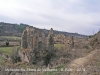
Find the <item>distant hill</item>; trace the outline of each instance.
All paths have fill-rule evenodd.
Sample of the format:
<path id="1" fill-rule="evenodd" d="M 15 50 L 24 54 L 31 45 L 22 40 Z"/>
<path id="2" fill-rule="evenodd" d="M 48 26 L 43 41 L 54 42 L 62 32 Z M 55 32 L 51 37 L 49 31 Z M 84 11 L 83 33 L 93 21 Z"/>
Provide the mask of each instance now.
<path id="1" fill-rule="evenodd" d="M 21 23 L 20 25 L 16 24 L 7 23 L 1 22 L 0 23 L 0 35 L 3 36 L 13 36 L 11 35 L 16 36 L 21 36 L 22 32 L 28 25 L 24 24 Z"/>
<path id="2" fill-rule="evenodd" d="M 73 33 L 61 31 L 54 30 L 54 34 L 63 34 L 67 36 L 71 36 L 79 38 L 87 38 L 89 36 L 76 33 Z M 49 30 L 45 29 L 42 29 L 44 32 L 48 34 Z"/>
<path id="3" fill-rule="evenodd" d="M 14 24 L 8 23 L 0 22 L 0 36 L 21 36 L 22 33 L 24 29 L 28 26 L 31 26 L 29 25 L 21 23 L 19 24 Z M 54 33 L 57 34 L 63 34 L 67 36 L 71 35 L 72 36 L 81 38 L 85 38 L 88 37 L 88 36 L 76 33 L 72 33 L 60 31 L 54 30 Z M 46 29 L 42 29 L 46 35 L 47 34 L 49 33 L 49 30 Z"/>

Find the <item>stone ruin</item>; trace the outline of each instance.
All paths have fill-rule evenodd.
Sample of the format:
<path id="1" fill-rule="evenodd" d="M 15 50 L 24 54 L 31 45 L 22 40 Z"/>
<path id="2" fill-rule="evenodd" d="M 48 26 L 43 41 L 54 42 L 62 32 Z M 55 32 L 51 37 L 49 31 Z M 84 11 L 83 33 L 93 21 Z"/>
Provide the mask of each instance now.
<path id="1" fill-rule="evenodd" d="M 21 49 L 23 49 L 27 51 L 29 51 L 36 48 L 38 49 L 38 44 L 41 43 L 45 44 L 45 35 L 42 31 L 35 28 L 32 28 L 26 27 L 26 30 L 23 31 L 21 43 Z"/>
<path id="2" fill-rule="evenodd" d="M 74 41 L 73 36 L 67 36 L 63 34 L 55 34 L 54 37 L 54 43 L 57 44 L 65 44 L 65 48 L 66 47 L 65 49 L 71 49 L 74 48 Z"/>
<path id="3" fill-rule="evenodd" d="M 43 64 L 44 62 L 46 63 L 50 63 L 45 60 L 51 61 L 50 60 L 50 59 L 53 55 L 54 51 L 54 45 L 55 41 L 59 40 L 63 42 L 67 48 L 73 48 L 73 43 L 74 45 L 73 41 L 73 37 L 72 36 L 68 37 L 66 37 L 66 36 L 62 34 L 54 35 L 52 27 L 51 30 L 50 30 L 48 35 L 47 38 L 45 34 L 42 30 L 32 27 L 26 27 L 26 28 L 23 32 L 21 39 L 21 48 L 18 52 L 19 55 L 21 59 L 21 61 L 28 63 L 36 64 L 36 63 L 40 64 L 41 63 Z M 44 61 L 42 59 L 45 58 Z M 60 39 L 58 38 L 57 37 L 60 37 Z M 39 61 L 40 63 L 38 63 Z M 56 39 L 55 37 L 56 36 Z"/>
<path id="4" fill-rule="evenodd" d="M 39 29 L 33 27 L 29 28 L 31 27 L 26 27 L 26 30 L 23 31 L 21 42 L 21 48 L 18 53 L 19 53 L 19 55 L 22 61 L 25 62 L 30 63 L 34 63 L 35 61 L 39 61 L 36 59 L 39 58 L 41 60 L 40 58 L 45 55 L 46 57 L 46 52 L 47 54 L 48 50 L 51 50 L 51 52 L 54 48 L 53 31 L 52 27 L 47 37 L 45 37 L 45 35 L 43 31 Z M 45 54 L 43 54 L 44 51 Z M 34 61 L 34 62 L 32 61 L 33 59 Z"/>
<path id="5" fill-rule="evenodd" d="M 17 48 L 17 52 L 16 52 L 10 57 L 6 55 L 2 55 L 1 53 L 1 56 L 5 59 L 9 61 L 16 62 L 17 62 L 21 61 L 26 63 L 33 64 L 43 65 L 45 62 L 46 67 L 55 54 L 54 44 L 65 44 L 66 49 L 70 49 L 74 47 L 74 42 L 72 41 L 74 41 L 72 36 L 70 36 L 68 37 L 62 34 L 55 34 L 55 36 L 52 28 L 51 28 L 48 34 L 48 36 L 46 36 L 45 32 L 42 31 L 42 30 L 32 27 L 25 27 L 27 28 L 23 31 L 21 39 L 21 46 L 18 50 Z"/>
<path id="6" fill-rule="evenodd" d="M 67 36 L 66 36 L 63 34 L 55 34 L 54 36 L 54 40 L 55 44 L 65 44 L 65 40 Z"/>
<path id="7" fill-rule="evenodd" d="M 46 43 L 47 47 L 54 48 L 54 37 L 53 30 L 52 27 L 46 39 Z"/>
<path id="8" fill-rule="evenodd" d="M 68 36 L 67 38 L 66 36 L 65 43 L 66 49 L 70 49 L 74 48 L 74 41 L 73 36 Z"/>

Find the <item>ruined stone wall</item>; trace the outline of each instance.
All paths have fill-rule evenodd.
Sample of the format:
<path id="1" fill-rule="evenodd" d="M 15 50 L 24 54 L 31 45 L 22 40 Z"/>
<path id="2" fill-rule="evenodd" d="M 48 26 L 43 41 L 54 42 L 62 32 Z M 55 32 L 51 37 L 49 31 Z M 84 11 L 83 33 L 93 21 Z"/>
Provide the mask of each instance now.
<path id="1" fill-rule="evenodd" d="M 45 35 L 43 31 L 39 29 L 33 27 L 29 28 L 31 27 L 26 27 L 26 28 L 23 32 L 21 42 L 21 51 L 20 49 L 19 54 L 20 56 L 22 61 L 29 63 L 35 63 L 35 64 L 39 61 L 44 61 L 41 59 L 45 57 L 44 62 L 46 63 L 50 63 L 45 60 L 51 61 L 47 59 L 49 58 L 47 57 L 51 58 L 54 51 L 54 45 L 56 40 L 57 43 L 57 41 L 62 43 L 65 44 L 66 48 L 73 48 L 73 37 L 69 36 L 71 37 L 66 37 L 65 35 L 61 34 L 54 35 L 53 33 L 53 29 L 51 28 L 47 37 L 45 37 Z"/>
<path id="2" fill-rule="evenodd" d="M 67 38 L 66 36 L 65 43 L 66 49 L 70 49 L 74 48 L 74 41 L 73 36 L 68 36 Z"/>
<path id="3" fill-rule="evenodd" d="M 62 34 L 55 34 L 54 37 L 55 44 L 64 44 L 65 42 L 66 36 Z"/>
<path id="4" fill-rule="evenodd" d="M 54 43 L 57 44 L 65 44 L 65 46 L 66 48 L 64 49 L 69 49 L 74 48 L 74 41 L 73 36 L 66 36 L 63 34 L 55 34 L 54 37 Z"/>
<path id="5" fill-rule="evenodd" d="M 45 34 L 42 32 L 34 28 L 31 28 L 27 27 L 26 30 L 23 31 L 21 43 L 21 49 L 25 49 L 23 48 L 27 49 L 25 48 L 33 49 L 38 48 L 38 44 L 39 42 L 43 42 L 44 44 L 45 38 Z"/>
<path id="6" fill-rule="evenodd" d="M 24 61 L 30 63 L 32 60 L 32 58 L 36 59 L 34 57 L 38 55 L 38 57 L 41 56 L 42 52 L 41 54 L 40 49 L 43 53 L 43 49 L 45 53 L 45 50 L 49 50 L 49 49 L 53 50 L 54 48 L 54 42 L 53 35 L 53 31 L 52 27 L 47 37 L 46 38 L 44 32 L 38 29 L 34 28 L 30 27 L 32 28 L 28 27 L 27 26 L 26 30 L 23 31 L 21 42 L 21 51 L 20 49 L 19 54 L 23 62 Z"/>

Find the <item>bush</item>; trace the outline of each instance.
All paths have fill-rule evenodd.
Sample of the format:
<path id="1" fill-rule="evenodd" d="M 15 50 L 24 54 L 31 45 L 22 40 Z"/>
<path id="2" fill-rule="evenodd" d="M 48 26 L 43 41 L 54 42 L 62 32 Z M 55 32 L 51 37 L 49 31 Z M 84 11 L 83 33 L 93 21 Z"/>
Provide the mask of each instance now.
<path id="1" fill-rule="evenodd" d="M 85 45 L 84 44 L 83 48 L 88 49 L 89 49 L 89 46 Z"/>
<path id="2" fill-rule="evenodd" d="M 92 38 L 89 43 L 89 44 L 93 49 L 97 47 L 99 45 L 99 41 L 98 38 Z"/>
<path id="3" fill-rule="evenodd" d="M 6 42 L 6 46 L 9 46 L 9 42 Z"/>
<path id="4" fill-rule="evenodd" d="M 14 50 L 13 51 L 11 55 L 12 62 L 15 63 L 22 61 L 21 60 L 18 54 L 18 49 L 20 48 L 18 48 Z"/>

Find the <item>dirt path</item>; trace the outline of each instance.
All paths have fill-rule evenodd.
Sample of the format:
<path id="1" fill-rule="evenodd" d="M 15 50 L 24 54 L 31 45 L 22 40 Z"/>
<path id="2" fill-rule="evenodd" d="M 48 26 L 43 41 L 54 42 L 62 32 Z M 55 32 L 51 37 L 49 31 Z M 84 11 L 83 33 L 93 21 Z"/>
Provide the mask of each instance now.
<path id="1" fill-rule="evenodd" d="M 95 50 L 93 51 L 86 56 L 81 58 L 75 59 L 75 60 L 70 63 L 72 64 L 69 64 L 69 68 L 72 68 L 72 71 L 67 74 L 70 75 L 87 75 L 84 67 L 88 65 L 89 61 L 90 63 L 95 56 L 97 52 L 98 54 L 98 50 Z M 85 71 L 85 72 L 84 73 L 84 71 Z"/>

